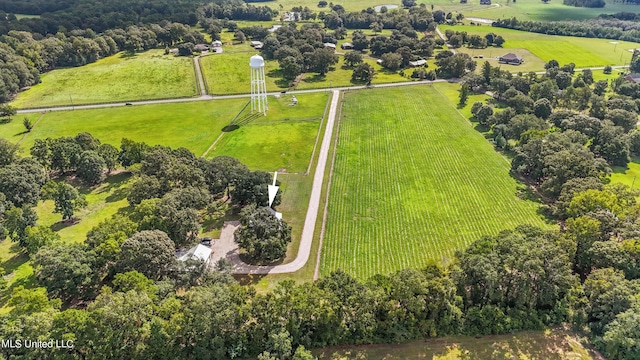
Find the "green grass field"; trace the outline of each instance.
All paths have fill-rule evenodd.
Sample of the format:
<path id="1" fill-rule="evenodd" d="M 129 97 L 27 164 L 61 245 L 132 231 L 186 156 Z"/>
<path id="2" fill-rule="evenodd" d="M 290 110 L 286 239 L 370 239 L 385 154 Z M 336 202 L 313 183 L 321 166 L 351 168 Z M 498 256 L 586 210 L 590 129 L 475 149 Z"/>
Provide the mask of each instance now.
<path id="1" fill-rule="evenodd" d="M 611 182 L 616 183 L 622 183 L 637 189 L 640 187 L 640 178 L 637 176 L 640 175 L 640 159 L 636 158 L 632 158 L 632 161 L 628 163 L 627 167 L 623 168 L 618 166 L 613 168 L 613 172 L 611 175 Z"/>
<path id="2" fill-rule="evenodd" d="M 522 67 L 523 71 L 528 71 L 526 63 L 530 61 L 535 62 L 539 65 L 555 58 L 561 65 L 573 62 L 578 68 L 585 67 L 599 67 L 609 65 L 623 65 L 629 63 L 632 53 L 628 50 L 640 47 L 637 43 L 613 40 L 560 36 L 555 36 L 487 26 L 472 26 L 468 25 L 450 26 L 443 25 L 439 27 L 443 32 L 448 29 L 456 31 L 465 31 L 469 34 L 479 34 L 483 36 L 489 32 L 495 33 L 503 36 L 506 41 L 502 49 L 497 48 L 479 49 L 473 50 L 474 55 L 482 54 L 486 56 L 489 55 L 493 57 L 502 55 L 506 53 L 526 49 L 539 59 L 524 57 L 525 63 Z M 516 71 L 521 71 L 519 66 L 509 66 Z M 465 52 L 472 52 L 471 49 L 464 49 Z M 537 70 L 544 70 L 543 67 Z"/>
<path id="3" fill-rule="evenodd" d="M 39 122 L 21 143 L 22 154 L 27 154 L 35 139 L 51 137 L 72 136 L 80 132 L 89 132 L 103 142 L 119 146 L 122 136 L 153 145 L 158 144 L 174 147 L 186 147 L 198 155 L 202 154 L 246 103 L 247 99 L 229 99 L 222 100 L 167 104 L 146 105 L 83 110 L 51 112 L 45 114 Z M 0 124 L 0 135 L 16 143 L 23 135 L 22 116 L 17 116 L 10 124 Z M 40 114 L 28 116 L 33 119 Z"/>
<path id="4" fill-rule="evenodd" d="M 586 360 L 599 358 L 586 348 L 577 336 L 568 331 L 560 329 L 542 331 L 525 331 L 507 335 L 484 336 L 479 338 L 461 337 L 449 337 L 415 341 L 399 344 L 389 344 L 354 346 L 346 346 L 314 351 L 321 360 L 346 360 L 350 359 L 367 360 L 423 359 L 444 360 L 483 359 L 505 360 L 509 359 L 530 360 L 572 360 L 579 359 Z"/>
<path id="5" fill-rule="evenodd" d="M 416 2 L 427 4 L 428 8 L 433 4 L 435 10 L 440 9 L 447 11 L 454 11 L 463 13 L 467 17 L 478 17 L 496 19 L 514 16 L 522 20 L 556 21 L 563 20 L 578 20 L 594 18 L 603 13 L 610 14 L 620 12 L 640 12 L 640 5 L 626 5 L 608 0 L 605 8 L 579 8 L 563 5 L 561 1 L 557 2 L 552 1 L 546 4 L 538 0 L 520 0 L 516 2 L 508 1 L 493 1 L 493 6 L 479 5 L 479 0 L 470 0 L 468 4 L 460 4 L 460 0 L 419 0 Z M 278 0 L 259 3 L 281 11 L 287 11 L 296 6 L 307 6 L 314 11 L 329 11 L 328 7 L 320 8 L 317 0 Z M 334 5 L 340 4 L 348 11 L 359 11 L 371 7 L 390 4 L 401 6 L 401 1 L 395 0 L 379 0 L 375 1 L 363 0 L 347 0 L 343 1 L 333 1 Z"/>
<path id="6" fill-rule="evenodd" d="M 323 275 L 340 268 L 362 279 L 378 273 L 386 273 L 406 267 L 421 267 L 428 259 L 449 260 L 455 250 L 461 249 L 478 238 L 526 223 L 543 226 L 545 222 L 536 212 L 540 204 L 522 199 L 527 196 L 526 188 L 508 175 L 510 166 L 452 105 L 435 86 L 422 86 L 368 90 L 346 94 L 341 119 L 324 242 L 320 269 Z"/>
<path id="7" fill-rule="evenodd" d="M 291 96 L 286 95 L 279 98 L 269 98 L 269 110 L 266 117 L 262 116 L 253 117 L 248 116 L 249 108 L 235 121 L 241 125 L 235 130 L 224 133 L 206 157 L 212 157 L 220 155 L 227 155 L 235 157 L 253 169 L 294 173 L 305 173 L 308 167 L 328 97 L 327 93 L 313 93 L 311 94 L 297 95 L 298 105 L 291 106 Z"/>
<path id="8" fill-rule="evenodd" d="M 200 59 L 204 77 L 207 85 L 208 93 L 216 95 L 227 94 L 250 93 L 250 75 L 249 60 L 251 56 L 255 55 L 258 51 L 252 50 L 244 52 L 233 53 L 234 46 L 228 46 L 224 48 L 226 53 L 207 56 Z M 265 61 L 265 67 L 266 83 L 267 91 L 279 91 L 288 87 L 288 83 L 280 81 L 281 77 L 278 73 L 278 63 L 275 61 Z"/>
<path id="9" fill-rule="evenodd" d="M 553 21 L 568 20 L 580 20 L 592 18 L 596 18 L 599 14 L 610 14 L 620 12 L 640 12 L 640 6 L 636 5 L 627 5 L 607 0 L 607 5 L 603 8 L 581 8 L 563 5 L 561 0 L 557 2 L 551 1 L 546 4 L 538 0 L 499 1 L 494 0 L 492 6 L 480 5 L 478 0 L 470 0 L 468 4 L 460 4 L 460 0 L 418 0 L 418 3 L 433 4 L 435 9 L 442 9 L 448 11 L 455 11 L 463 13 L 467 17 L 476 17 L 494 19 L 516 17 L 521 20 Z"/>
<path id="10" fill-rule="evenodd" d="M 41 83 L 20 94 L 11 104 L 19 108 L 28 108 L 75 104 L 82 104 L 180 97 L 188 97 L 196 94 L 196 82 L 192 59 L 185 57 L 176 57 L 172 55 L 164 55 L 164 50 L 151 50 L 131 56 L 120 53 L 81 67 L 57 69 L 43 75 Z"/>

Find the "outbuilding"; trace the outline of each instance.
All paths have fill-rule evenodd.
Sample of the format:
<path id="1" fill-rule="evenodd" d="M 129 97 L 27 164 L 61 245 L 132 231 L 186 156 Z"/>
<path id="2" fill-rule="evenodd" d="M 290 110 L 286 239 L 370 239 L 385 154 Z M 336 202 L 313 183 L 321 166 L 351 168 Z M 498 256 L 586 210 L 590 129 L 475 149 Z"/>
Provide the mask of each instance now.
<path id="1" fill-rule="evenodd" d="M 427 61 L 423 59 L 419 59 L 421 60 L 411 61 L 410 60 L 409 65 L 412 67 L 416 67 L 423 66 L 427 64 Z"/>
<path id="2" fill-rule="evenodd" d="M 263 43 L 259 41 L 251 41 L 250 44 L 253 48 L 258 49 L 262 49 L 263 47 Z"/>
<path id="3" fill-rule="evenodd" d="M 344 50 L 349 50 L 354 49 L 354 45 L 352 43 L 346 42 L 341 45 L 341 48 Z"/>

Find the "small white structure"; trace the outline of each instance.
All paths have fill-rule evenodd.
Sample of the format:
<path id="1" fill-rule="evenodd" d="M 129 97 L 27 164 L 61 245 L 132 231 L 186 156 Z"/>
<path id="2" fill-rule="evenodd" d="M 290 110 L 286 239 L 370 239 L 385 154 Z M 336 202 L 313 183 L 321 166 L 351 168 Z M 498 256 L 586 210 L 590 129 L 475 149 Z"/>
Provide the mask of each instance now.
<path id="1" fill-rule="evenodd" d="M 214 40 L 216 41 L 212 41 L 211 46 L 214 47 L 222 47 L 222 42 L 219 40 Z"/>
<path id="2" fill-rule="evenodd" d="M 190 249 L 185 253 L 181 254 L 178 254 L 178 261 L 184 262 L 190 260 L 196 260 L 204 262 L 206 264 L 208 264 L 212 251 L 209 247 L 199 244 L 194 247 Z"/>
<path id="3" fill-rule="evenodd" d="M 266 112 L 268 108 L 266 85 L 264 69 L 264 60 L 261 56 L 256 54 L 250 58 L 250 67 L 251 75 L 250 79 L 251 83 L 251 111 L 254 112 L 263 113 L 266 117 Z"/>
<path id="4" fill-rule="evenodd" d="M 256 49 L 262 49 L 263 47 L 263 43 L 259 41 L 251 41 L 249 45 Z"/>
<path id="5" fill-rule="evenodd" d="M 332 43 L 326 42 L 328 43 L 324 43 L 324 46 L 325 48 L 329 48 L 333 50 L 336 50 L 336 45 Z"/>
<path id="6" fill-rule="evenodd" d="M 422 66 L 428 63 L 427 62 L 427 61 L 423 59 L 419 59 L 421 60 L 411 61 L 410 60 L 409 64 L 411 67 L 415 67 Z"/>
<path id="7" fill-rule="evenodd" d="M 291 101 L 292 101 L 292 105 L 297 105 L 298 103 L 298 101 L 296 97 L 294 96 L 292 96 Z"/>

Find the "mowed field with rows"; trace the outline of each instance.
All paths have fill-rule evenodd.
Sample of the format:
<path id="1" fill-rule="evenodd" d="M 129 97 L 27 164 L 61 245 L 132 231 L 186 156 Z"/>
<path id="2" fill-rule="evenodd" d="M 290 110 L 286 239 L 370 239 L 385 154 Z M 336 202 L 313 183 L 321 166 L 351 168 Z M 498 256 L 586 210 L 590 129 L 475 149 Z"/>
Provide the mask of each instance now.
<path id="1" fill-rule="evenodd" d="M 341 269 L 361 279 L 380 273 L 387 273 L 407 267 L 421 267 L 430 259 L 447 261 L 458 250 L 485 235 L 496 235 L 499 231 L 523 224 L 547 226 L 537 211 L 539 204 L 522 198 L 526 188 L 509 175 L 510 165 L 470 124 L 432 84 L 415 86 L 361 91 L 345 94 L 338 134 L 338 143 L 330 191 L 326 229 L 322 247 L 321 272 L 324 276 L 334 270 Z"/>

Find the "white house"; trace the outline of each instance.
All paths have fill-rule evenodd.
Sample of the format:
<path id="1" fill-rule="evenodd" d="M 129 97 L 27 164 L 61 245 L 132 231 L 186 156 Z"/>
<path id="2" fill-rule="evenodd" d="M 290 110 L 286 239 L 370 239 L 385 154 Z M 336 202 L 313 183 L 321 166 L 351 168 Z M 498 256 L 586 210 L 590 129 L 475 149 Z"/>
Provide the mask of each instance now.
<path id="1" fill-rule="evenodd" d="M 212 251 L 209 247 L 199 244 L 194 247 L 183 253 L 177 253 L 178 259 L 176 260 L 183 262 L 190 260 L 198 260 L 208 264 Z"/>

